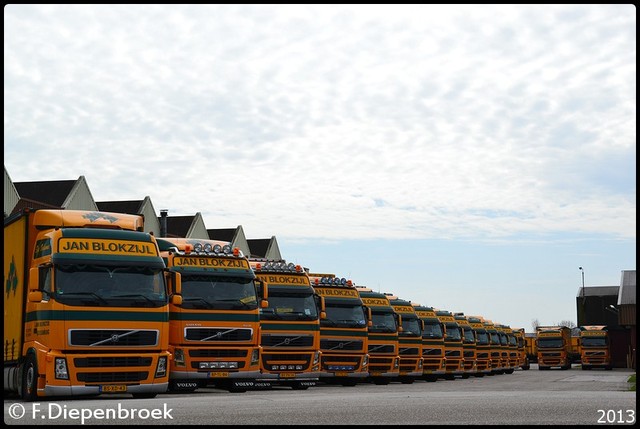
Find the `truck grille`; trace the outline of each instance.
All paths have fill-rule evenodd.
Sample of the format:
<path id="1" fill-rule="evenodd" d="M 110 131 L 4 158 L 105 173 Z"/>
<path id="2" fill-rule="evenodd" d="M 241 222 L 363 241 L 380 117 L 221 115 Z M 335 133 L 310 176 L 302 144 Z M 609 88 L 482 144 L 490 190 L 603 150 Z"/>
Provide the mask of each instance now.
<path id="1" fill-rule="evenodd" d="M 263 334 L 261 337 L 261 345 L 264 347 L 309 347 L 313 345 L 314 336 L 310 335 L 279 335 Z"/>
<path id="2" fill-rule="evenodd" d="M 131 357 L 121 356 L 119 357 L 98 357 L 74 358 L 74 364 L 77 368 L 106 367 L 147 367 L 151 365 L 152 361 L 152 357 Z"/>
<path id="3" fill-rule="evenodd" d="M 354 351 L 363 351 L 363 342 L 360 340 L 346 340 L 348 339 L 340 340 L 334 340 L 326 339 L 320 341 L 320 347 L 322 350 L 333 351 L 339 351 L 343 350 Z"/>
<path id="4" fill-rule="evenodd" d="M 400 356 L 412 356 L 419 355 L 419 349 L 417 348 L 400 348 L 399 353 Z"/>
<path id="5" fill-rule="evenodd" d="M 106 329 L 102 330 L 98 329 L 73 329 L 69 331 L 69 345 L 74 346 L 109 347 L 146 346 L 154 346 L 158 345 L 158 330 L 146 330 Z"/>
<path id="6" fill-rule="evenodd" d="M 221 328 L 187 328 L 185 334 L 185 339 L 189 341 L 250 341 L 252 337 L 252 329 Z"/>
<path id="7" fill-rule="evenodd" d="M 423 356 L 443 356 L 442 350 L 440 349 L 423 349 Z"/>
<path id="8" fill-rule="evenodd" d="M 133 382 L 139 382 L 148 378 L 148 372 L 102 372 L 90 373 L 78 372 L 77 377 L 78 381 L 88 383 L 110 383 Z"/>
<path id="9" fill-rule="evenodd" d="M 369 345 L 368 349 L 368 353 L 373 354 L 394 354 L 395 352 L 395 346 L 393 345 L 378 345 L 372 344 L 374 345 Z"/>

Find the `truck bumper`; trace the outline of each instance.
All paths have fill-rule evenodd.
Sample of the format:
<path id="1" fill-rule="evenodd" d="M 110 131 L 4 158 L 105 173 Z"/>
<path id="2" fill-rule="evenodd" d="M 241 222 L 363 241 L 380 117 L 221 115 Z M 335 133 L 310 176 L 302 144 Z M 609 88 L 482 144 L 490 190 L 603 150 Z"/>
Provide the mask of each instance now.
<path id="1" fill-rule="evenodd" d="M 39 394 L 43 396 L 59 396 L 94 395 L 103 394 L 100 390 L 100 386 L 87 386 L 83 385 L 73 386 L 58 386 L 46 385 L 44 390 L 39 390 Z M 123 393 L 163 393 L 167 391 L 168 387 L 168 383 L 159 383 L 139 385 L 128 385 L 126 392 L 120 392 Z"/>

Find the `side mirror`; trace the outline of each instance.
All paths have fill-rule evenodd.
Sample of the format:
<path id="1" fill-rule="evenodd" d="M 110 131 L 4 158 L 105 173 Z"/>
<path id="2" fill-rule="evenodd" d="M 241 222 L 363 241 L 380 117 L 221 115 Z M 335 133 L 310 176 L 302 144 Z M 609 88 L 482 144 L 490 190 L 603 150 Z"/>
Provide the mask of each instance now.
<path id="1" fill-rule="evenodd" d="M 327 316 L 325 311 L 321 311 L 320 314 L 320 319 L 326 319 L 327 317 Z"/>
<path id="2" fill-rule="evenodd" d="M 268 300 L 264 299 L 260 301 L 260 308 L 268 308 L 269 306 Z"/>
<path id="3" fill-rule="evenodd" d="M 175 294 L 171 296 L 171 300 L 170 301 L 172 305 L 178 306 L 182 305 L 183 300 L 181 295 L 175 295 Z"/>

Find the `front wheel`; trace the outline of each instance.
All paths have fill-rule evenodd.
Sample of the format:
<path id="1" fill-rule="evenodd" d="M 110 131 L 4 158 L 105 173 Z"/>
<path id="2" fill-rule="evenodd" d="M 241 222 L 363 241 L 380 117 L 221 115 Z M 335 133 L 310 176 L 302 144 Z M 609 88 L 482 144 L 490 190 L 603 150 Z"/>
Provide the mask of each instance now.
<path id="1" fill-rule="evenodd" d="M 28 354 L 24 367 L 23 377 L 22 382 L 22 399 L 27 402 L 31 402 L 37 400 L 37 393 L 38 375 L 37 360 L 34 354 Z"/>

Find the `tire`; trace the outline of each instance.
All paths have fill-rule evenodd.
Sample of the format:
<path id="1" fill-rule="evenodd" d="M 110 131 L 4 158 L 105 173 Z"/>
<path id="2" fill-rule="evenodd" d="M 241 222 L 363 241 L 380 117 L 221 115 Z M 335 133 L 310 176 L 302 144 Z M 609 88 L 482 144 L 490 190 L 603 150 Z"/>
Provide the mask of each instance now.
<path id="1" fill-rule="evenodd" d="M 390 379 L 387 377 L 373 377 L 371 381 L 376 385 L 386 385 L 390 384 Z"/>
<path id="2" fill-rule="evenodd" d="M 548 366 L 539 366 L 539 370 L 549 370 L 550 367 Z"/>
<path id="3" fill-rule="evenodd" d="M 37 359 L 34 354 L 29 354 L 24 365 L 22 381 L 22 399 L 26 402 L 32 402 L 38 399 L 37 391 L 38 377 Z"/>

